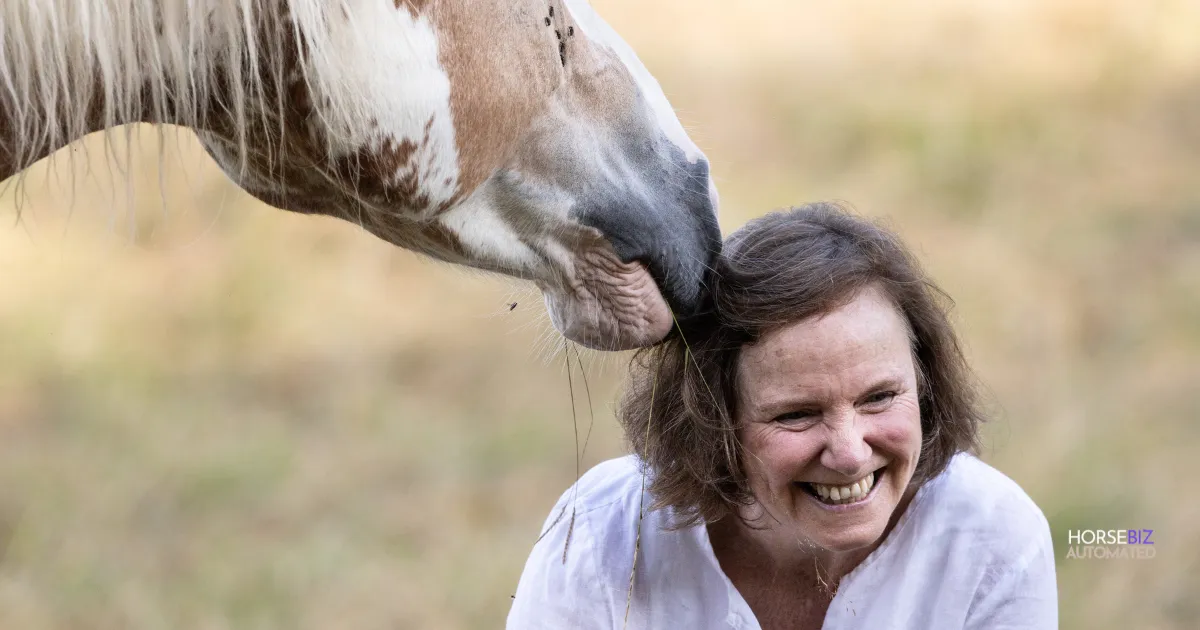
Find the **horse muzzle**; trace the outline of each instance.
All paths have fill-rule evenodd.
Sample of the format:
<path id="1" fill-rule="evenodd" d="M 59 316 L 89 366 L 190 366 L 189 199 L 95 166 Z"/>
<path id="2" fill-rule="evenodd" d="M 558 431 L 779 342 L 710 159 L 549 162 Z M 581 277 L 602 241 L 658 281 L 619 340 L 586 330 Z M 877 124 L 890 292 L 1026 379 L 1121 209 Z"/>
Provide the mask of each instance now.
<path id="1" fill-rule="evenodd" d="M 586 345 L 608 349 L 624 349 L 655 344 L 665 338 L 676 322 L 698 314 L 707 300 L 706 274 L 722 244 L 716 213 L 717 202 L 706 159 L 688 162 L 681 157 L 666 168 L 644 174 L 643 185 L 589 199 L 574 212 L 578 221 L 599 231 L 611 249 L 611 253 L 580 256 L 584 277 L 588 277 L 589 293 L 600 296 L 600 307 L 608 306 L 618 319 L 618 325 L 600 333 L 597 344 L 580 341 Z M 552 318 L 556 315 L 553 300 L 548 297 Z M 556 319 L 555 323 L 566 335 L 569 331 Z"/>

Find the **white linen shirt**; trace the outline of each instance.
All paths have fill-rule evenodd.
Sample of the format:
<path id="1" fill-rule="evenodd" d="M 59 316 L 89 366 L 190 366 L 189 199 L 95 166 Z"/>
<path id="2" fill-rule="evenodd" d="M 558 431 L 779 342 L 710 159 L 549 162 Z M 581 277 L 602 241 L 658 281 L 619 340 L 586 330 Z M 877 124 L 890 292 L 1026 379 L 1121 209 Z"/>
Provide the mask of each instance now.
<path id="1" fill-rule="evenodd" d="M 858 628 L 908 630 L 975 629 L 1057 629 L 1057 599 L 1054 558 L 1049 527 L 1043 513 L 1015 482 L 975 457 L 959 453 L 943 473 L 923 485 L 884 542 L 842 580 L 825 616 L 823 630 Z M 647 512 L 642 523 L 633 592 L 629 596 L 640 505 L 650 506 L 638 460 L 628 456 L 596 465 L 562 496 L 550 514 L 522 574 L 507 621 L 508 630 L 628 629 L 761 630 L 752 610 L 720 568 L 704 525 L 676 531 L 663 530 L 668 511 Z"/>

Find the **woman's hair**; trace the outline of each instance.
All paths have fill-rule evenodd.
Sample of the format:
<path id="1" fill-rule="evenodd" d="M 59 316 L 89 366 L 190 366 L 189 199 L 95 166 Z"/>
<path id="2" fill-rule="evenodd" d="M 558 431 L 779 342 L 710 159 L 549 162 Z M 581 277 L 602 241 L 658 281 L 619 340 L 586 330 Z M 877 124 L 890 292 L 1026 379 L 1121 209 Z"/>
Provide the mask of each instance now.
<path id="1" fill-rule="evenodd" d="M 674 528 L 714 522 L 753 502 L 742 464 L 742 452 L 737 437 L 737 365 L 744 345 L 757 343 L 767 332 L 842 307 L 869 285 L 879 286 L 901 312 L 909 328 L 918 382 L 923 444 L 912 482 L 918 485 L 942 472 L 956 452 L 976 452 L 981 414 L 974 380 L 947 315 L 952 301 L 930 281 L 915 258 L 894 233 L 829 203 L 819 203 L 772 213 L 752 221 L 729 237 L 711 272 L 711 303 L 704 313 L 683 324 L 679 334 L 634 356 L 628 386 L 617 413 L 633 452 L 648 466 L 653 508 L 674 508 Z"/>

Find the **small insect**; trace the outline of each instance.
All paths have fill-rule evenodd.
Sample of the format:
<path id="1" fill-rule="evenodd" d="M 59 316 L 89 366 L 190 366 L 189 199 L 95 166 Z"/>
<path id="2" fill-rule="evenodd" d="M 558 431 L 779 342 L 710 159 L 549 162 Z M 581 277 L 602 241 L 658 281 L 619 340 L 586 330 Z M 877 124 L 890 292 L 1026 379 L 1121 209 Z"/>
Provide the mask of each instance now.
<path id="1" fill-rule="evenodd" d="M 547 17 L 544 19 L 546 27 L 547 26 L 550 26 L 552 22 L 551 23 L 551 18 Z"/>
<path id="2" fill-rule="evenodd" d="M 554 15 L 554 8 L 555 7 L 551 6 L 549 8 L 549 13 L 550 17 L 553 17 Z"/>
<path id="3" fill-rule="evenodd" d="M 572 26 L 571 25 L 568 29 L 568 36 L 572 36 L 573 38 L 574 32 L 574 27 Z"/>
<path id="4" fill-rule="evenodd" d="M 518 302 L 513 302 L 508 304 L 509 308 L 510 313 L 512 311 L 518 306 Z"/>
<path id="5" fill-rule="evenodd" d="M 556 37 L 557 39 L 561 40 L 562 38 L 561 31 L 557 30 L 555 31 Z"/>

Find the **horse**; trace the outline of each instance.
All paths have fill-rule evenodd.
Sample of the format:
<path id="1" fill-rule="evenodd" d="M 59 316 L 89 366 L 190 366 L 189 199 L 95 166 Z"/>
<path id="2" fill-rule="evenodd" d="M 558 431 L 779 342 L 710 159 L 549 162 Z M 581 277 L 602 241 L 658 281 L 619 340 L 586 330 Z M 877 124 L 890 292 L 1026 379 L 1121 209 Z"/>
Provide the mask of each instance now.
<path id="1" fill-rule="evenodd" d="M 230 179 L 260 201 L 283 210 L 350 220 L 381 239 L 436 259 L 531 281 L 541 290 L 552 323 L 567 339 L 597 350 L 622 350 L 653 345 L 669 335 L 676 321 L 702 309 L 705 270 L 720 248 L 717 193 L 706 157 L 688 136 L 662 90 L 627 43 L 583 0 L 5 0 L 0 9 L 0 180 L 7 179 L 87 134 L 138 122 L 189 128 Z"/>

